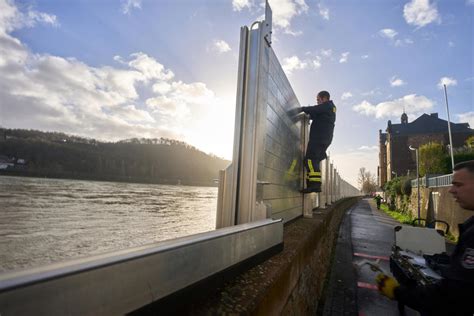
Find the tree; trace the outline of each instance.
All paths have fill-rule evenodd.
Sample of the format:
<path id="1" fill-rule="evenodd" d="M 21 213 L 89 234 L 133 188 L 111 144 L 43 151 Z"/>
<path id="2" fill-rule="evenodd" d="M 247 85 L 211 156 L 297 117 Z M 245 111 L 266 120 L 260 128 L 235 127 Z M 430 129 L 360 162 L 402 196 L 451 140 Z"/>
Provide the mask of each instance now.
<path id="1" fill-rule="evenodd" d="M 442 174 L 446 173 L 444 165 L 444 159 L 447 155 L 446 151 L 444 147 L 441 143 L 435 142 L 430 142 L 420 146 L 419 150 L 420 168 L 420 176 L 423 176 L 427 174 Z"/>
<path id="2" fill-rule="evenodd" d="M 363 166 L 359 170 L 358 182 L 362 192 L 366 194 L 369 194 L 375 192 L 377 188 L 377 184 L 376 180 L 375 175 L 371 174 L 371 172 L 366 170 Z"/>
<path id="3" fill-rule="evenodd" d="M 468 148 L 473 149 L 474 149 L 474 136 L 470 136 L 466 141 L 467 142 L 465 142 Z"/>

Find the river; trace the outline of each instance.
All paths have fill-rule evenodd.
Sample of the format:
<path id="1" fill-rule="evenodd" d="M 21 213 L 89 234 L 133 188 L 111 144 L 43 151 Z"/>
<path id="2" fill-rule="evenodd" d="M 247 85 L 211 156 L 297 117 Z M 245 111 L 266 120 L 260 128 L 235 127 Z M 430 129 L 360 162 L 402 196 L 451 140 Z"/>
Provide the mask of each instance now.
<path id="1" fill-rule="evenodd" d="M 215 219 L 217 200 L 217 187 L 199 187 L 172 185 L 143 184 L 36 178 L 0 176 L 0 272 L 42 265 L 63 260 L 127 248 L 212 230 L 215 229 Z"/>

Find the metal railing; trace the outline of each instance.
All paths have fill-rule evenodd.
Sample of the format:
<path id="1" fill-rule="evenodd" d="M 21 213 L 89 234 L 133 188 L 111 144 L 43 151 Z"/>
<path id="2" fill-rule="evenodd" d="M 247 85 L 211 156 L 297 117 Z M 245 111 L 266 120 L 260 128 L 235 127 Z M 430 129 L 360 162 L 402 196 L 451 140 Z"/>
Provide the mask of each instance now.
<path id="1" fill-rule="evenodd" d="M 448 175 L 436 176 L 430 176 L 428 175 L 421 178 L 419 180 L 421 187 L 439 187 L 450 186 L 452 181 L 452 174 L 446 174 Z M 413 187 L 418 187 L 418 179 L 415 179 L 411 181 L 412 188 Z"/>

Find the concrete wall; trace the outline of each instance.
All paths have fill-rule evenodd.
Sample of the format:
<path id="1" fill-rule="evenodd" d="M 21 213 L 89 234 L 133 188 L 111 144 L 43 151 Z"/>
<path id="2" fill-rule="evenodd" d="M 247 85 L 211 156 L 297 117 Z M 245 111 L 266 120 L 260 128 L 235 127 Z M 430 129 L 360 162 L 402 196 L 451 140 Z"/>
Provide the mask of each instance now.
<path id="1" fill-rule="evenodd" d="M 447 187 L 440 187 L 428 188 L 420 187 L 420 193 L 421 201 L 420 214 L 421 218 L 425 218 L 429 221 L 436 219 L 446 221 L 450 226 L 450 230 L 453 235 L 457 237 L 459 236 L 458 225 L 474 214 L 474 212 L 463 209 L 455 202 L 452 196 L 448 191 L 450 187 L 446 186 Z M 410 199 L 409 210 L 415 219 L 417 216 L 417 200 L 418 196 L 416 187 L 413 187 Z M 444 229 L 444 225 L 438 225 L 437 228 Z"/>
<path id="2" fill-rule="evenodd" d="M 315 315 L 322 296 L 323 287 L 329 271 L 334 243 L 338 235 L 339 227 L 345 212 L 357 202 L 359 198 L 348 198 L 336 202 L 326 209 L 314 212 L 312 218 L 299 218 L 284 226 L 284 250 L 262 263 L 239 275 L 234 279 L 226 283 L 223 288 L 219 288 L 212 294 L 208 295 L 206 300 L 187 306 L 183 314 L 206 315 Z"/>

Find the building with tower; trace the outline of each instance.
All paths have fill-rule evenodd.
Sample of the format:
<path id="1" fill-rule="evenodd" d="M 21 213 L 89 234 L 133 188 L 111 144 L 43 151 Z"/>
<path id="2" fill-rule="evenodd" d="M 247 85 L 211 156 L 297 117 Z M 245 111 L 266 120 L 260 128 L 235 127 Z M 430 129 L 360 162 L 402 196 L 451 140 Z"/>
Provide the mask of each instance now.
<path id="1" fill-rule="evenodd" d="M 406 113 L 402 113 L 400 124 L 393 124 L 389 119 L 385 133 L 379 130 L 379 155 L 378 182 L 381 187 L 387 182 L 397 176 L 403 176 L 416 173 L 416 162 L 415 153 L 408 148 L 411 146 L 417 148 L 430 142 L 437 142 L 446 146 L 449 145 L 448 121 L 438 118 L 438 113 L 424 114 L 419 117 L 412 122 L 408 122 L 408 117 Z M 467 139 L 474 134 L 474 130 L 470 128 L 469 123 L 451 123 L 452 140 L 454 148 L 462 147 Z"/>

